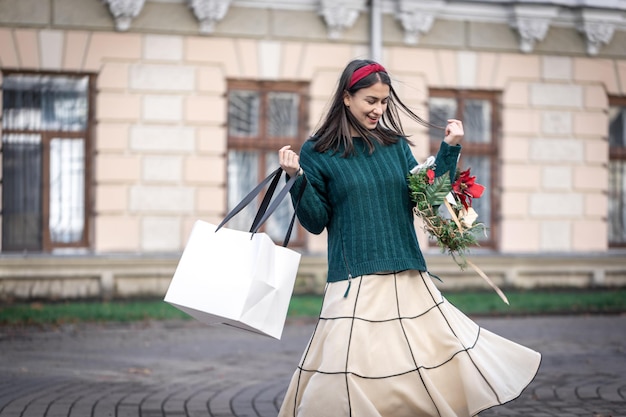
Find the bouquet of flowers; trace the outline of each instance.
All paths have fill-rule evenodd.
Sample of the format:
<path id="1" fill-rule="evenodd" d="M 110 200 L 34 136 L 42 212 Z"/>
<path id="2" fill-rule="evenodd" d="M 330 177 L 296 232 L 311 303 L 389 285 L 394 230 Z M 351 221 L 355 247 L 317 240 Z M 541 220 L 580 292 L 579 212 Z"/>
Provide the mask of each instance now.
<path id="1" fill-rule="evenodd" d="M 474 264 L 465 257 L 470 247 L 478 244 L 477 235 L 486 233 L 486 225 L 476 222 L 478 215 L 472 207 L 473 199 L 481 197 L 485 189 L 483 185 L 476 183 L 476 177 L 471 175 L 470 169 L 463 171 L 456 171 L 453 183 L 448 172 L 435 178 L 435 158 L 430 156 L 424 164 L 420 164 L 412 170 L 409 176 L 409 188 L 412 200 L 416 203 L 414 211 L 423 221 L 425 230 L 430 237 L 434 238 L 443 252 L 447 251 L 462 269 L 469 265 L 482 277 L 487 281 L 508 305 L 508 301 L 500 289 Z"/>

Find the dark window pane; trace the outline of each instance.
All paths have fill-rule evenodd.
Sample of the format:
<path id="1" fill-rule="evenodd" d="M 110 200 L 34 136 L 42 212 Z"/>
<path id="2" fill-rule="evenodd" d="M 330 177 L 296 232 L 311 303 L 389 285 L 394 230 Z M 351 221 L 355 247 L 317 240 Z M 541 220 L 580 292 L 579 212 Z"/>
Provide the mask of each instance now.
<path id="1" fill-rule="evenodd" d="M 256 151 L 238 151 L 232 150 L 228 152 L 228 211 L 232 210 L 260 181 L 258 177 L 259 167 L 259 153 Z M 244 231 L 248 231 L 251 226 L 258 208 L 257 202 L 253 201 L 230 221 L 229 227 L 233 229 Z"/>
<path id="2" fill-rule="evenodd" d="M 298 115 L 299 97 L 296 93 L 278 92 L 270 92 L 268 95 L 269 113 L 268 122 L 268 137 L 295 137 L 298 132 Z"/>
<path id="3" fill-rule="evenodd" d="M 626 107 L 611 107 L 609 111 L 609 143 L 611 147 L 626 147 Z"/>
<path id="4" fill-rule="evenodd" d="M 463 141 L 479 143 L 491 143 L 491 118 L 492 110 L 491 102 L 486 100 L 472 99 L 466 99 L 464 105 L 464 115 L 463 120 L 465 135 Z"/>
<path id="5" fill-rule="evenodd" d="M 465 156 L 462 170 L 469 168 L 471 169 L 471 175 L 476 177 L 476 182 L 486 187 L 482 197 L 477 199 L 473 199 L 472 206 L 478 215 L 476 222 L 483 223 L 488 229 L 491 224 L 491 185 L 491 162 L 489 157 L 475 156 Z M 479 240 L 485 240 L 486 238 L 483 234 Z"/>
<path id="6" fill-rule="evenodd" d="M 73 243 L 80 242 L 84 233 L 85 193 L 84 180 L 85 176 L 84 139 L 71 139 L 53 138 L 50 143 L 50 205 L 49 222 L 50 238 L 53 243 Z"/>
<path id="7" fill-rule="evenodd" d="M 3 125 L 4 129 L 23 130 L 77 131 L 86 129 L 88 113 L 88 77 L 79 77 L 24 75 L 7 75 L 3 83 Z"/>
<path id="8" fill-rule="evenodd" d="M 3 155 L 2 176 L 3 180 L 2 195 L 3 206 L 2 227 L 2 247 L 4 251 L 21 250 L 42 250 L 42 201 L 41 197 L 42 181 L 42 153 L 41 140 L 38 135 L 27 135 L 3 135 Z"/>
<path id="9" fill-rule="evenodd" d="M 620 160 L 615 161 L 611 161 L 609 165 L 609 205 L 608 209 L 609 225 L 609 242 L 615 244 L 626 244 L 626 161 Z"/>
<path id="10" fill-rule="evenodd" d="M 445 127 L 449 118 L 456 118 L 457 108 L 457 101 L 453 98 L 449 98 L 431 97 L 429 101 L 429 122 L 434 125 L 441 127 Z M 430 140 L 441 140 L 443 137 L 443 130 L 431 127 L 429 128 Z"/>
<path id="11" fill-rule="evenodd" d="M 260 98 L 258 92 L 254 91 L 249 91 L 239 90 L 230 92 L 228 106 L 228 117 L 229 135 L 236 137 L 254 137 L 258 136 L 259 126 L 259 114 Z"/>
<path id="12" fill-rule="evenodd" d="M 610 157 L 612 158 L 609 162 L 608 214 L 608 239 L 610 244 L 615 245 L 622 245 L 626 244 L 626 160 L 621 156 L 626 148 L 626 107 L 618 105 L 614 105 L 609 108 L 609 135 Z"/>

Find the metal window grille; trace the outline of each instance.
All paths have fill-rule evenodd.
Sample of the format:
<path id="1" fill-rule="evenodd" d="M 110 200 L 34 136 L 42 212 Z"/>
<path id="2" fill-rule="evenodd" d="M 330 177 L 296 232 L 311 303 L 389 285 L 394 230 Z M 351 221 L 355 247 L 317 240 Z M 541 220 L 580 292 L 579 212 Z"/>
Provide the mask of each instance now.
<path id="1" fill-rule="evenodd" d="M 87 76 L 75 76 L 4 73 L 2 92 L 3 107 L 2 122 L 2 251 L 49 251 L 55 248 L 87 246 L 87 159 L 91 78 Z"/>
<path id="2" fill-rule="evenodd" d="M 303 83 L 257 82 L 245 81 L 231 81 L 229 85 L 228 102 L 228 210 L 232 209 L 243 197 L 248 192 L 266 176 L 278 167 L 277 151 L 282 145 L 291 144 L 294 149 L 299 149 L 306 135 L 306 110 L 304 96 L 308 86 Z M 274 239 L 279 242 L 284 238 L 293 210 L 292 203 L 286 199 L 266 224 L 264 231 Z M 248 230 L 260 203 L 256 202 L 243 211 L 230 222 L 230 227 L 241 230 Z M 295 227 L 290 241 L 295 245 L 302 244 L 303 233 Z"/>

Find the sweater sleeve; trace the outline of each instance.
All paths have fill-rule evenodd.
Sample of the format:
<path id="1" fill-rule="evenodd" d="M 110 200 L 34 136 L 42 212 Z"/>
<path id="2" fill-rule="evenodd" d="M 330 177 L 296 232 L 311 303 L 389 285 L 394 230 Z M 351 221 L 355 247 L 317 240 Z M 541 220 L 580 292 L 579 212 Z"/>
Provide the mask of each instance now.
<path id="1" fill-rule="evenodd" d="M 300 164 L 307 180 L 297 212 L 297 216 L 300 222 L 305 229 L 314 234 L 320 234 L 329 223 L 332 213 L 331 206 L 328 199 L 326 183 L 320 165 L 320 154 L 313 150 L 312 142 L 309 139 L 303 146 L 300 153 Z M 304 182 L 302 176 L 296 180 L 291 192 L 291 197 L 294 204 Z"/>
<path id="2" fill-rule="evenodd" d="M 435 175 L 438 177 L 449 171 L 451 181 L 455 181 L 457 164 L 461 149 L 460 145 L 451 146 L 442 140 L 435 162 Z"/>

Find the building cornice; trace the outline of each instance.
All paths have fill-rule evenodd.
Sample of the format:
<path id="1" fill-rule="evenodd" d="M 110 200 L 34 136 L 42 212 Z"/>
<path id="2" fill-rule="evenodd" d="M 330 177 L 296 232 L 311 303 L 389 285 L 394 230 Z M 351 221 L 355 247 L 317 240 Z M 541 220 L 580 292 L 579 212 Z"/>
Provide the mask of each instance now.
<path id="1" fill-rule="evenodd" d="M 215 23 L 223 19 L 228 11 L 232 0 L 188 0 L 188 4 L 194 15 L 200 23 L 200 32 L 203 34 L 209 34 L 213 32 Z"/>
<path id="2" fill-rule="evenodd" d="M 356 21 L 360 13 L 367 9 L 366 0 L 321 0 L 319 13 L 323 18 L 327 27 L 329 39 L 339 39 L 343 31 L 352 27 Z"/>
<path id="3" fill-rule="evenodd" d="M 590 55 L 597 55 L 601 47 L 609 43 L 613 36 L 616 27 L 623 26 L 624 17 L 617 15 L 613 12 L 605 10 L 591 9 L 585 8 L 580 11 L 580 17 L 577 29 L 585 36 L 587 44 L 587 53 Z"/>
<path id="4" fill-rule="evenodd" d="M 542 42 L 551 27 L 575 29 L 584 37 L 589 55 L 596 55 L 602 47 L 610 42 L 616 30 L 626 31 L 626 0 L 380 0 L 380 9 L 382 14 L 392 15 L 404 31 L 404 42 L 408 45 L 419 44 L 420 37 L 428 33 L 437 20 L 506 24 L 518 34 L 520 51 L 527 53 L 532 52 L 537 44 Z M 230 7 L 253 8 L 315 12 L 320 15 L 327 28 L 329 39 L 339 39 L 344 31 L 352 27 L 361 14 L 369 13 L 369 2 L 365 0 L 101 0 L 107 3 L 115 19 L 118 30 L 127 30 L 131 21 L 140 11 L 144 1 L 154 2 L 187 3 L 200 23 L 200 33 L 211 34 L 215 24 L 225 17 Z"/>
<path id="5" fill-rule="evenodd" d="M 144 6 L 145 0 L 102 0 L 102 2 L 108 6 L 109 10 L 115 21 L 116 30 L 121 31 L 127 31 L 130 27 L 132 20 L 133 19 L 138 16 Z"/>
<path id="6" fill-rule="evenodd" d="M 445 6 L 445 1 L 441 0 L 424 2 L 417 2 L 409 0 L 398 0 L 395 15 L 396 19 L 400 21 L 405 34 L 404 39 L 405 43 L 411 45 L 417 44 L 421 35 L 429 32 L 435 20 Z"/>
<path id="7" fill-rule="evenodd" d="M 511 11 L 511 19 L 509 23 L 511 27 L 517 30 L 520 41 L 520 50 L 525 53 L 529 53 L 533 51 L 536 42 L 540 42 L 544 39 L 548 31 L 551 21 L 558 15 L 559 7 L 551 6 L 514 5 Z"/>

